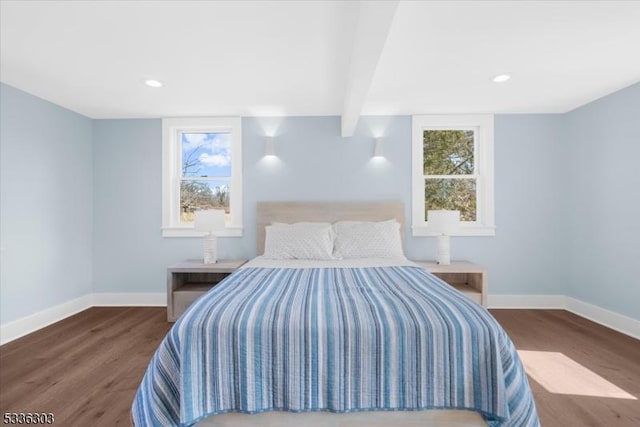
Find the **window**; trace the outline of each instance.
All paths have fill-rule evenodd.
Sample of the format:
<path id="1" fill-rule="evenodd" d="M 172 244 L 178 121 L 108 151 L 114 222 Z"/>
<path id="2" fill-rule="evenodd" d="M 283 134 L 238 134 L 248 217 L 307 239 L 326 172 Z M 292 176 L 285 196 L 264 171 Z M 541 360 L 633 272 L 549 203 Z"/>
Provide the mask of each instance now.
<path id="1" fill-rule="evenodd" d="M 224 209 L 226 213 L 226 236 L 242 236 L 242 195 L 241 118 L 179 118 L 163 120 L 163 237 L 176 237 L 201 236 L 201 232 L 193 230 L 194 212 L 201 209 Z"/>
<path id="2" fill-rule="evenodd" d="M 461 228 L 455 235 L 466 236 L 491 236 L 495 234 L 493 183 L 493 115 L 427 115 L 413 116 L 412 151 L 412 173 L 413 177 L 412 198 L 413 236 L 426 236 L 433 235 L 426 220 L 428 210 L 442 209 L 459 210 L 461 215 Z"/>

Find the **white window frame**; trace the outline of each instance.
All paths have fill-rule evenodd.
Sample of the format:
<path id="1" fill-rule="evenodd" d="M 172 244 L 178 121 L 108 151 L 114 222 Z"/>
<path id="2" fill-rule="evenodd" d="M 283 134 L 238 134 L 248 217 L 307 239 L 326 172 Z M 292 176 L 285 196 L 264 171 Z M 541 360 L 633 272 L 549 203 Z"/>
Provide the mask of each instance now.
<path id="1" fill-rule="evenodd" d="M 162 237 L 202 237 L 205 233 L 193 230 L 193 225 L 185 225 L 180 223 L 180 205 L 181 159 L 181 134 L 186 132 L 199 133 L 231 133 L 231 173 L 230 220 L 226 225 L 226 230 L 217 236 L 242 236 L 243 232 L 242 185 L 242 133 L 240 117 L 217 117 L 213 118 L 166 118 L 162 120 L 163 133 L 162 137 L 163 151 L 162 190 Z"/>
<path id="2" fill-rule="evenodd" d="M 423 166 L 423 130 L 474 130 L 476 195 L 477 199 L 476 212 L 476 221 L 462 221 L 458 231 L 451 235 L 458 236 L 495 236 L 494 177 L 494 115 L 487 115 L 417 115 L 412 117 L 412 231 L 414 236 L 434 236 L 438 235 L 429 229 L 429 225 L 425 218 L 425 178 Z"/>

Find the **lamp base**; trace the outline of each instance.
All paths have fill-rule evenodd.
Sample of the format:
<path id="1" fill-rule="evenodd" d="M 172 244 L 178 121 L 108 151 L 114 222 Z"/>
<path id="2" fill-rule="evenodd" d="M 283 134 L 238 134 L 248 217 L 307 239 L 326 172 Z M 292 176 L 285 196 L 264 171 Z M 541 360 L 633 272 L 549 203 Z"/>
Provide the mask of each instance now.
<path id="1" fill-rule="evenodd" d="M 215 264 L 217 261 L 217 237 L 213 234 L 209 234 L 204 237 L 204 264 Z"/>
<path id="2" fill-rule="evenodd" d="M 442 265 L 450 265 L 450 237 L 447 235 L 437 236 L 436 263 Z"/>

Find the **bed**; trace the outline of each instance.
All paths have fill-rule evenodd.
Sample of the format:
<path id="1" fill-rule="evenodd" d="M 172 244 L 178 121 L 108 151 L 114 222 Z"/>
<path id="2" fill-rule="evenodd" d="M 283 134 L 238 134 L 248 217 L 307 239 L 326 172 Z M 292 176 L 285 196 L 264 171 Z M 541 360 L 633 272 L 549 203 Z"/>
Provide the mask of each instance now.
<path id="1" fill-rule="evenodd" d="M 534 402 L 522 364 L 509 337 L 485 309 L 403 257 L 401 245 L 404 209 L 400 202 L 258 202 L 257 242 L 259 255 L 199 299 L 181 316 L 161 343 L 146 372 L 131 408 L 135 426 L 389 426 L 539 426 Z M 285 246 L 300 239 L 310 243 L 304 250 L 314 253 L 304 259 L 274 258 L 271 251 L 279 237 Z M 398 239 L 379 242 L 380 236 L 392 236 L 394 226 Z M 341 253 L 340 260 L 324 255 L 330 250 Z M 318 223 L 337 223 L 330 226 L 328 244 L 326 226 Z M 388 253 L 388 247 L 399 247 L 399 251 Z"/>

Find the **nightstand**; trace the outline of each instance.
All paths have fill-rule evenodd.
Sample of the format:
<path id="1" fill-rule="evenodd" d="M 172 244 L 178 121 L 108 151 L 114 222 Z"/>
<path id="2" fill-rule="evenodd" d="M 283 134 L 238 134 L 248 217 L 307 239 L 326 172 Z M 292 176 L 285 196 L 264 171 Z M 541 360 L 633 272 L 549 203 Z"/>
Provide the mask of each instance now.
<path id="1" fill-rule="evenodd" d="M 184 312 L 189 305 L 246 262 L 246 260 L 220 260 L 214 264 L 204 264 L 202 260 L 187 260 L 171 266 L 167 270 L 167 320 L 174 323 L 180 315 Z"/>
<path id="2" fill-rule="evenodd" d="M 434 261 L 413 261 L 428 271 L 432 273 L 461 292 L 474 301 L 486 307 L 487 305 L 488 286 L 487 279 L 487 272 L 484 267 L 467 261 L 451 261 L 451 264 L 447 265 L 438 264 Z"/>

